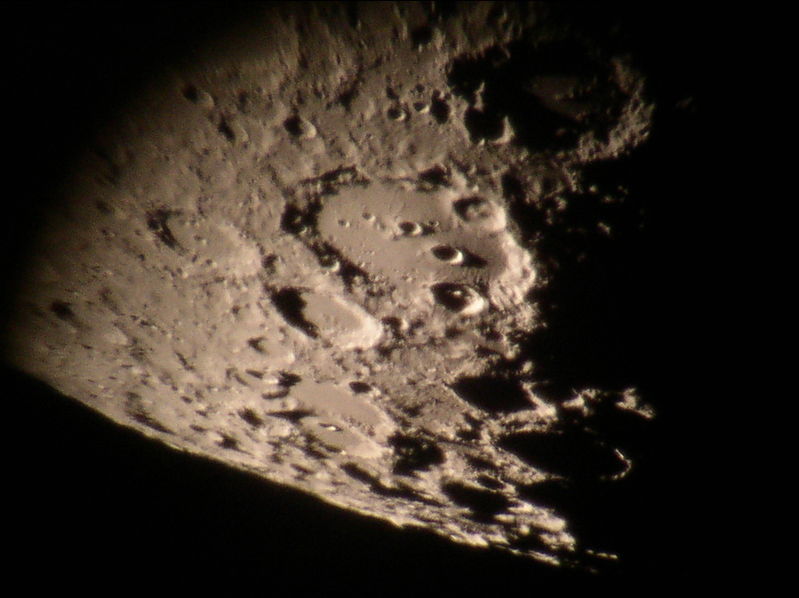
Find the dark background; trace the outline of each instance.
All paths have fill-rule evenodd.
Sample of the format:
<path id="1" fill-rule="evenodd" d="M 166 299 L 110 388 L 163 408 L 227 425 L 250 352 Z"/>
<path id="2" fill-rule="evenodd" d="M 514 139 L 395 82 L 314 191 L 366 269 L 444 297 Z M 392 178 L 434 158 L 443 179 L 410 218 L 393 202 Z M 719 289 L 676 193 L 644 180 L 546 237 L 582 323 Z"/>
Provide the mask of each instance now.
<path id="1" fill-rule="evenodd" d="M 604 575 L 666 580 L 687 576 L 717 548 L 695 539 L 703 534 L 704 445 L 695 441 L 705 403 L 714 399 L 702 374 L 710 332 L 702 324 L 712 307 L 704 297 L 716 254 L 705 239 L 713 198 L 706 193 L 708 138 L 705 129 L 706 94 L 718 57 L 709 16 L 689 7 L 567 4 L 565 9 L 580 26 L 601 28 L 620 21 L 622 33 L 608 42 L 633 53 L 658 107 L 652 141 L 618 166 L 646 211 L 645 230 L 612 251 L 599 248 L 586 264 L 567 271 L 552 338 L 544 341 L 549 362 L 566 381 L 574 371 L 611 372 L 619 380 L 635 383 L 660 414 L 634 446 L 641 467 L 620 488 L 583 492 L 573 500 L 577 521 L 603 547 L 618 549 L 629 557 Z M 556 570 L 498 552 L 468 549 L 423 532 L 404 531 L 327 506 L 307 496 L 159 446 L 110 423 L 20 373 L 2 369 L 6 445 L 4 494 L 11 507 L 5 510 L 4 538 L 21 566 L 73 561 L 129 563 L 144 571 L 152 564 L 190 561 L 281 580 L 309 580 L 336 585 L 346 581 L 367 584 L 384 579 L 411 585 L 430 582 L 502 589 L 509 584 L 565 583 L 592 577 L 575 570 Z M 65 171 L 72 152 L 171 55 L 188 56 L 213 32 L 254 9 L 246 3 L 11 3 L 2 25 L 3 143 L 7 151 L 2 222 L 3 317 L 39 211 L 51 205 L 51 187 Z"/>

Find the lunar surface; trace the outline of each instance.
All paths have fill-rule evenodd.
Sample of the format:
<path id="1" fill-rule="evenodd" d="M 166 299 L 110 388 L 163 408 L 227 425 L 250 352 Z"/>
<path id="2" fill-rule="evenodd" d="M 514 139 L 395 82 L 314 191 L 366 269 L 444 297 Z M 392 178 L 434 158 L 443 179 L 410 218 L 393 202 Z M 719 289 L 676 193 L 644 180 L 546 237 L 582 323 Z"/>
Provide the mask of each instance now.
<path id="1" fill-rule="evenodd" d="M 559 275 L 547 244 L 562 230 L 595 236 L 612 246 L 623 227 L 641 225 L 621 180 L 594 185 L 590 168 L 622 159 L 646 146 L 654 118 L 646 80 L 629 59 L 572 30 L 548 5 L 482 2 L 445 10 L 442 3 L 280 4 L 207 45 L 199 60 L 171 64 L 107 123 L 83 152 L 58 192 L 58 203 L 34 240 L 6 338 L 6 358 L 17 368 L 112 420 L 174 449 L 216 460 L 346 509 L 402 527 L 421 527 L 460 544 L 500 549 L 554 565 L 596 567 L 625 557 L 581 538 L 546 489 L 583 477 L 609 484 L 620 482 L 637 466 L 634 458 L 602 435 L 601 422 L 612 416 L 644 428 L 658 416 L 636 387 L 575 386 L 565 393 L 550 387 L 527 349 L 534 335 L 549 326 L 540 300 Z"/>

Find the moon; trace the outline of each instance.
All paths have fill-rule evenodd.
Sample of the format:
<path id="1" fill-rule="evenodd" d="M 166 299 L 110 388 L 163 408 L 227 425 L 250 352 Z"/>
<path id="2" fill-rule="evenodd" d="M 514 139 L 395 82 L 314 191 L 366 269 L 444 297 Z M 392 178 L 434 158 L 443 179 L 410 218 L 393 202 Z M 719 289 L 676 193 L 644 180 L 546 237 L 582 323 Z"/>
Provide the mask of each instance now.
<path id="1" fill-rule="evenodd" d="M 605 357 L 587 358 L 571 345 L 553 358 L 553 346 L 578 342 L 598 329 L 569 323 L 568 283 L 595 285 L 597 257 L 640 244 L 644 218 L 625 166 L 645 152 L 658 125 L 655 96 L 634 57 L 552 5 L 485 2 L 447 7 L 446 3 L 330 3 L 258 5 L 209 36 L 193 34 L 190 54 L 173 53 L 75 143 L 65 174 L 46 187 L 53 199 L 44 203 L 15 276 L 4 339 L 5 359 L 17 372 L 88 408 L 122 438 L 253 476 L 321 509 L 334 508 L 382 525 L 429 534 L 466 547 L 559 568 L 604 572 L 630 557 L 572 515 L 572 496 L 585 489 L 602 494 L 638 475 L 646 445 L 631 441 L 657 426 L 656 400 L 641 389 L 643 375 L 590 370 Z M 570 355 L 588 371 L 552 363 Z"/>

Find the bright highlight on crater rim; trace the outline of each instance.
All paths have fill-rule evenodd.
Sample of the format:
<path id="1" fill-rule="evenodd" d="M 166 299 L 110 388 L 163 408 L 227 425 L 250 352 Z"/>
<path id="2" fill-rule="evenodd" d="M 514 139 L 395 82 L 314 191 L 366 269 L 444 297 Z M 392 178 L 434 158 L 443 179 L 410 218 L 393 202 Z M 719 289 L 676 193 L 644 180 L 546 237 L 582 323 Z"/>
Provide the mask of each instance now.
<path id="1" fill-rule="evenodd" d="M 556 274 L 542 268 L 538 232 L 526 215 L 537 214 L 543 227 L 557 218 L 570 194 L 584 193 L 583 169 L 597 161 L 612 161 L 647 141 L 653 106 L 645 100 L 645 80 L 620 58 L 551 19 L 547 5 L 468 3 L 446 16 L 428 3 L 377 3 L 282 6 L 209 47 L 200 63 L 175 67 L 141 93 L 85 153 L 37 241 L 8 340 L 13 364 L 96 411 L 157 441 L 313 494 L 328 503 L 402 526 L 419 526 L 463 544 L 498 548 L 557 565 L 624 558 L 581 541 L 556 505 L 537 503 L 536 490 L 570 475 L 552 466 L 552 454 L 575 449 L 564 441 L 564 424 L 609 407 L 646 420 L 655 415 L 634 388 L 575 388 L 572 397 L 551 397 L 541 390 L 536 365 L 522 351 L 525 339 L 545 325 L 535 295 Z M 636 465 L 620 448 L 590 438 L 584 442 L 597 479 L 620 480 Z M 591 225 L 612 240 L 612 226 L 598 220 Z"/>

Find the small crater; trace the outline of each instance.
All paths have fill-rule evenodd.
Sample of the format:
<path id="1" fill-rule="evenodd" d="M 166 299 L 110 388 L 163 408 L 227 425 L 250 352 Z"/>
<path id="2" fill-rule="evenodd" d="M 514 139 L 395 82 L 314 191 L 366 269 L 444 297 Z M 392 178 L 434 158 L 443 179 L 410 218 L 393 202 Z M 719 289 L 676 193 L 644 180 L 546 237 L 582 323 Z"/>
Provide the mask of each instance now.
<path id="1" fill-rule="evenodd" d="M 239 412 L 239 416 L 247 423 L 254 428 L 259 428 L 263 426 L 263 422 L 262 418 L 258 416 L 256 412 L 251 409 L 245 409 Z"/>
<path id="2" fill-rule="evenodd" d="M 289 388 L 297 384 L 302 381 L 302 377 L 298 375 L 291 372 L 281 371 L 279 375 L 279 384 L 285 388 Z"/>
<path id="3" fill-rule="evenodd" d="M 414 237 L 421 236 L 424 232 L 422 225 L 416 222 L 404 221 L 399 223 L 398 227 L 402 235 L 408 237 Z"/>
<path id="4" fill-rule="evenodd" d="M 437 245 L 431 249 L 431 252 L 435 258 L 446 263 L 456 265 L 463 263 L 464 259 L 464 253 L 459 249 L 446 245 Z"/>
<path id="5" fill-rule="evenodd" d="M 447 327 L 444 332 L 446 338 L 452 339 L 460 337 L 463 333 L 463 330 L 457 327 Z"/>
<path id="6" fill-rule="evenodd" d="M 485 458 L 473 455 L 469 455 L 465 458 L 470 464 L 473 467 L 477 469 L 488 470 L 492 470 L 496 469 L 495 465 L 489 460 Z"/>
<path id="7" fill-rule="evenodd" d="M 161 209 L 147 213 L 147 225 L 149 230 L 153 232 L 160 241 L 169 248 L 174 250 L 178 248 L 178 243 L 171 230 L 168 225 L 168 219 L 174 214 L 166 210 Z"/>
<path id="8" fill-rule="evenodd" d="M 526 199 L 526 194 L 525 189 L 521 181 L 515 176 L 509 173 L 504 173 L 501 179 L 501 184 L 503 196 L 509 201 L 514 202 L 524 202 Z"/>
<path id="9" fill-rule="evenodd" d="M 238 440 L 232 436 L 222 433 L 222 438 L 217 444 L 222 448 L 230 450 L 240 450 Z"/>
<path id="10" fill-rule="evenodd" d="M 372 390 L 372 386 L 366 383 L 358 381 L 349 382 L 349 386 L 352 391 L 357 394 L 367 393 Z"/>
<path id="11" fill-rule="evenodd" d="M 504 335 L 495 329 L 488 327 L 490 328 L 481 329 L 480 333 L 487 341 L 494 342 L 500 342 L 504 340 Z"/>
<path id="12" fill-rule="evenodd" d="M 501 494 L 466 485 L 460 482 L 449 482 L 442 485 L 442 491 L 456 504 L 471 510 L 473 518 L 478 521 L 487 522 L 493 520 L 494 516 L 506 510 L 510 503 L 509 499 Z"/>
<path id="13" fill-rule="evenodd" d="M 53 301 L 49 307 L 50 311 L 57 317 L 62 320 L 66 321 L 75 320 L 75 315 L 71 308 L 71 304 L 65 302 L 59 301 Z"/>
<path id="14" fill-rule="evenodd" d="M 133 419 L 139 423 L 159 432 L 169 434 L 173 434 L 173 432 L 151 416 L 143 411 L 136 411 L 129 414 Z"/>
<path id="15" fill-rule="evenodd" d="M 552 547 L 548 543 L 543 540 L 539 534 L 532 533 L 525 536 L 517 537 L 511 539 L 511 546 L 515 549 L 527 552 L 532 551 L 548 553 L 552 551 Z"/>
<path id="16" fill-rule="evenodd" d="M 577 489 L 574 485 L 564 480 L 556 479 L 550 479 L 538 483 L 518 485 L 516 488 L 517 494 L 523 499 L 537 505 L 552 508 L 556 508 L 575 500 L 575 496 Z"/>
<path id="17" fill-rule="evenodd" d="M 236 137 L 234 132 L 226 120 L 227 119 L 222 118 L 218 126 L 218 131 L 224 136 L 227 141 L 231 143 L 235 141 Z"/>
<path id="18" fill-rule="evenodd" d="M 395 460 L 393 472 L 400 475 L 411 475 L 417 471 L 429 469 L 432 465 L 441 465 L 445 459 L 443 451 L 436 445 L 424 439 L 396 434 L 389 439 L 389 444 L 394 448 Z"/>
<path id="19" fill-rule="evenodd" d="M 269 254 L 264 257 L 262 261 L 262 266 L 268 273 L 272 274 L 276 273 L 277 269 L 277 265 L 279 261 L 279 257 L 274 254 Z"/>
<path id="20" fill-rule="evenodd" d="M 480 436 L 479 432 L 475 430 L 471 429 L 463 429 L 456 432 L 457 436 L 463 440 L 472 441 L 479 440 Z"/>
<path id="21" fill-rule="evenodd" d="M 326 430 L 336 432 L 341 432 L 342 428 L 334 424 L 319 422 L 319 426 Z"/>
<path id="22" fill-rule="evenodd" d="M 138 339 L 133 339 L 129 348 L 129 354 L 131 358 L 138 362 L 142 363 L 146 363 L 148 354 L 146 349 L 140 345 Z"/>
<path id="23" fill-rule="evenodd" d="M 464 117 L 464 124 L 469 132 L 471 141 L 477 143 L 482 140 L 492 141 L 500 138 L 504 131 L 503 117 L 490 113 L 486 113 L 475 108 L 468 108 Z"/>
<path id="24" fill-rule="evenodd" d="M 329 194 L 335 193 L 340 186 L 351 185 L 365 186 L 369 184 L 369 180 L 353 166 L 342 166 L 326 172 L 312 181 L 317 181 L 322 183 L 322 194 Z"/>
<path id="25" fill-rule="evenodd" d="M 242 385 L 249 386 L 246 380 L 245 381 L 235 368 L 226 368 L 226 377 L 228 380 L 232 380 L 237 382 Z"/>
<path id="26" fill-rule="evenodd" d="M 283 388 L 272 392 L 262 393 L 261 397 L 266 400 L 272 400 L 284 398 L 289 395 L 290 392 L 288 388 Z"/>
<path id="27" fill-rule="evenodd" d="M 283 124 L 285 130 L 295 137 L 301 136 L 304 132 L 302 124 L 302 119 L 296 116 L 292 116 L 285 120 Z"/>
<path id="28" fill-rule="evenodd" d="M 381 323 L 390 331 L 393 336 L 398 338 L 402 338 L 403 334 L 407 331 L 407 324 L 401 319 L 393 316 L 390 316 L 382 318 Z"/>
<path id="29" fill-rule="evenodd" d="M 463 251 L 463 257 L 460 265 L 469 268 L 485 268 L 489 263 L 483 258 L 473 253 L 467 251 Z"/>
<path id="30" fill-rule="evenodd" d="M 369 486 L 371 491 L 382 496 L 394 498 L 399 498 L 432 504 L 436 504 L 420 495 L 412 488 L 399 482 L 396 487 L 386 485 L 375 476 L 354 463 L 348 462 L 341 466 L 342 470 L 351 477 Z"/>
<path id="31" fill-rule="evenodd" d="M 349 111 L 353 101 L 357 96 L 359 92 L 358 92 L 357 84 L 348 88 L 343 91 L 337 96 L 336 101 L 342 105 L 345 109 L 345 110 Z"/>
<path id="32" fill-rule="evenodd" d="M 351 462 L 349 462 L 342 465 L 341 468 L 345 473 L 351 477 L 368 485 L 372 485 L 376 480 L 374 476 L 356 464 Z"/>
<path id="33" fill-rule="evenodd" d="M 506 436 L 499 440 L 498 446 L 517 456 L 530 465 L 549 472 L 568 476 L 576 481 L 593 481 L 605 476 L 611 476 L 618 473 L 622 468 L 619 460 L 612 449 L 595 437 L 582 430 L 571 428 L 557 433 L 519 433 Z"/>
<path id="34" fill-rule="evenodd" d="M 271 297 L 272 303 L 287 323 L 296 328 L 311 338 L 315 339 L 319 336 L 317 327 L 311 322 L 306 319 L 303 312 L 306 303 L 302 296 L 301 291 L 295 288 L 288 287 L 272 293 Z"/>
<path id="35" fill-rule="evenodd" d="M 345 8 L 347 19 L 349 25 L 352 29 L 359 30 L 361 26 L 361 22 L 359 16 L 359 9 L 357 3 L 351 2 L 345 4 Z"/>
<path id="36" fill-rule="evenodd" d="M 175 352 L 175 355 L 178 359 L 180 363 L 182 368 L 187 371 L 195 371 L 195 369 L 182 353 L 178 352 Z"/>
<path id="37" fill-rule="evenodd" d="M 422 502 L 429 504 L 438 504 L 421 496 L 412 488 L 406 485 L 399 483 L 397 487 L 389 486 L 378 480 L 372 487 L 372 491 L 380 495 L 393 498 L 398 498 Z"/>
<path id="38" fill-rule="evenodd" d="M 411 31 L 410 34 L 413 49 L 419 48 L 430 43 L 433 37 L 433 29 L 429 26 L 425 25 L 416 28 Z"/>
<path id="39" fill-rule="evenodd" d="M 435 186 L 445 186 L 450 184 L 450 177 L 447 169 L 439 165 L 438 165 L 420 173 L 419 176 L 420 181 L 427 184 Z"/>
<path id="40" fill-rule="evenodd" d="M 456 214 L 463 220 L 467 222 L 475 222 L 487 219 L 493 216 L 495 211 L 491 203 L 483 198 L 476 196 L 464 198 L 458 200 L 453 204 L 453 208 Z"/>
<path id="41" fill-rule="evenodd" d="M 305 410 L 287 410 L 285 411 L 268 412 L 268 416 L 281 418 L 296 424 L 305 418 L 314 415 L 313 411 Z"/>
<path id="42" fill-rule="evenodd" d="M 313 243 L 310 248 L 316 255 L 321 266 L 338 273 L 348 289 L 351 289 L 354 285 L 361 284 L 367 280 L 368 276 L 367 272 L 346 258 L 336 249 L 332 245 L 325 243 Z"/>
<path id="43" fill-rule="evenodd" d="M 263 354 L 267 353 L 264 347 L 264 344 L 266 340 L 264 337 L 255 337 L 247 340 L 247 344 L 253 349 L 259 353 Z"/>
<path id="44" fill-rule="evenodd" d="M 498 490 L 502 488 L 503 484 L 492 477 L 482 474 L 477 477 L 477 482 L 481 485 L 487 488 L 494 490 Z"/>
<path id="45" fill-rule="evenodd" d="M 328 243 L 315 243 L 311 245 L 311 250 L 315 253 L 320 266 L 337 273 L 349 290 L 354 285 L 361 284 L 368 279 L 368 275 L 364 269 L 357 266 L 351 261 L 344 257 L 338 250 Z M 343 226 L 341 221 L 338 223 Z"/>
<path id="46" fill-rule="evenodd" d="M 404 111 L 399 107 L 393 106 L 388 109 L 386 113 L 388 117 L 392 120 L 400 122 L 406 120 L 406 115 Z"/>
<path id="47" fill-rule="evenodd" d="M 504 413 L 530 409 L 532 405 L 518 382 L 500 378 L 499 377 L 480 377 L 461 378 L 451 385 L 452 390 L 461 398 L 467 402 L 485 411 L 493 413 Z"/>
<path id="48" fill-rule="evenodd" d="M 409 416 L 414 418 L 419 416 L 422 412 L 421 406 L 417 405 L 404 405 L 400 408 L 402 408 L 403 412 Z"/>
<path id="49" fill-rule="evenodd" d="M 338 271 L 344 283 L 348 290 L 351 290 L 353 286 L 363 284 L 368 280 L 368 276 L 366 272 L 348 260 L 343 259 L 339 257 L 340 266 Z"/>
<path id="50" fill-rule="evenodd" d="M 508 16 L 508 8 L 499 4 L 495 4 L 491 9 L 486 17 L 486 21 L 494 25 L 502 24 L 507 20 Z"/>
<path id="51" fill-rule="evenodd" d="M 437 96 L 434 96 L 431 101 L 430 112 L 436 121 L 440 124 L 446 124 L 449 119 L 451 110 L 449 104 L 443 99 Z"/>
<path id="52" fill-rule="evenodd" d="M 454 283 L 438 283 L 431 288 L 435 301 L 448 310 L 465 316 L 477 314 L 485 308 L 486 302 L 476 291 L 465 285 Z"/>
<path id="53" fill-rule="evenodd" d="M 189 101 L 196 104 L 199 100 L 199 93 L 197 89 L 194 85 L 185 85 L 182 91 L 183 96 Z"/>
<path id="54" fill-rule="evenodd" d="M 285 210 L 281 218 L 281 229 L 285 232 L 294 235 L 301 235 L 314 227 L 315 221 L 312 215 L 299 209 L 293 205 L 288 205 Z"/>
<path id="55" fill-rule="evenodd" d="M 303 453 L 304 453 L 314 461 L 321 461 L 329 459 L 329 455 L 326 454 L 320 450 L 311 446 L 306 446 L 301 449 Z"/>
<path id="56" fill-rule="evenodd" d="M 320 252 L 317 256 L 319 264 L 323 269 L 328 270 L 335 272 L 339 270 L 341 265 L 335 253 L 330 253 Z"/>
<path id="57" fill-rule="evenodd" d="M 300 465 L 294 464 L 290 466 L 297 471 L 300 475 L 301 476 L 305 476 L 310 475 L 314 473 L 313 471 Z"/>
<path id="58" fill-rule="evenodd" d="M 452 0 L 434 0 L 436 1 L 424 3 L 424 9 L 429 14 L 429 18 L 437 22 L 445 21 L 457 15 L 459 11 L 459 2 Z"/>

